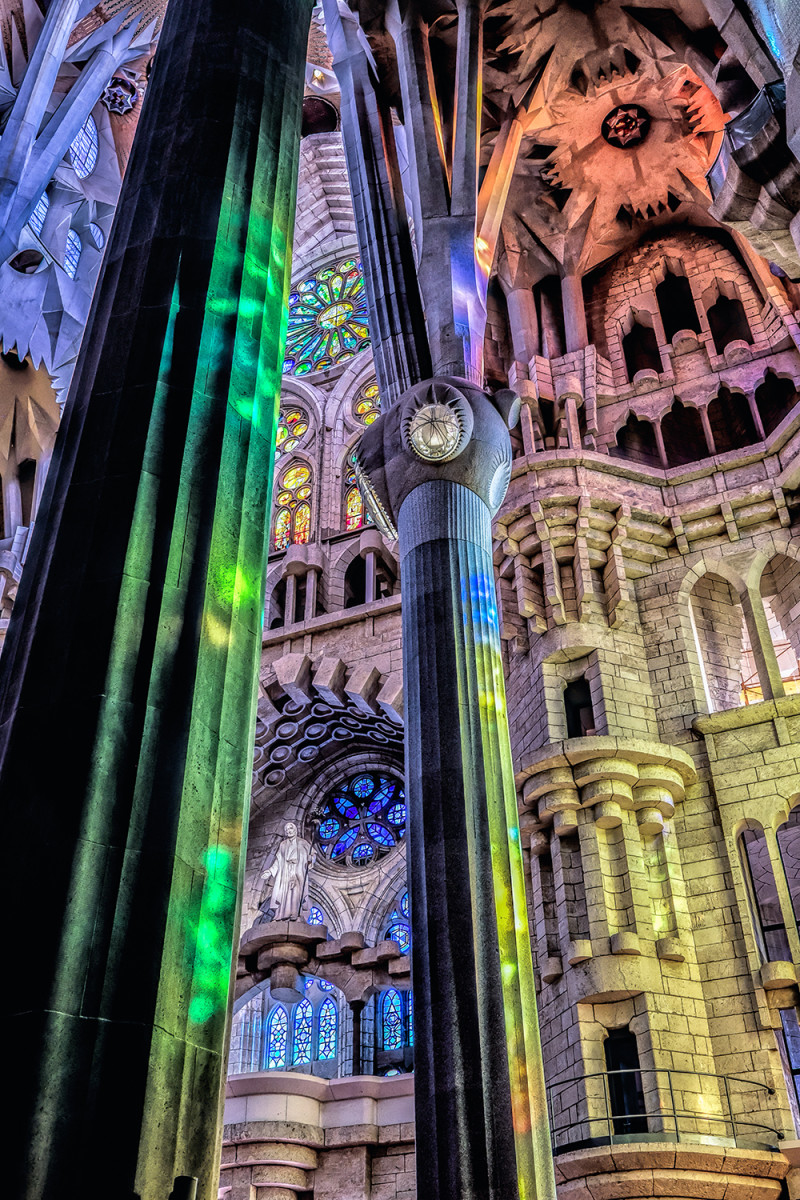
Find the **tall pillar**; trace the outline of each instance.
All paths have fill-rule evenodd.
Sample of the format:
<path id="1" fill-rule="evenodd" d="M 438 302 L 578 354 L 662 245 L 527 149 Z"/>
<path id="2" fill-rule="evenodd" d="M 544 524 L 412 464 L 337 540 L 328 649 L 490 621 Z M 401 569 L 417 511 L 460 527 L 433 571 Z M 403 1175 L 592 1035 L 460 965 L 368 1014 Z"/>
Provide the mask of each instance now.
<path id="1" fill-rule="evenodd" d="M 167 1199 L 177 1178 L 197 1179 L 200 1200 L 217 1197 L 221 1100 L 233 941 L 238 932 L 243 832 L 250 783 L 277 402 L 284 341 L 306 42 L 312 0 L 171 0 L 91 315 L 3 655 L 0 691 L 0 786 L 6 835 L 14 850 L 3 874 L 18 921 L 6 929 L 5 964 L 20 986 L 7 991 L 5 1068 L 16 1081 L 5 1166 L 6 1187 L 15 1197 L 54 1200 L 77 1190 L 88 1200 Z"/>
<path id="2" fill-rule="evenodd" d="M 491 549 L 491 519 L 505 495 L 511 471 L 510 425 L 518 418 L 519 400 L 508 391 L 491 398 L 462 380 L 439 378 L 417 385 L 367 430 L 356 451 L 356 471 L 376 525 L 390 537 L 396 522 L 401 554 L 407 788 L 412 906 L 415 1009 L 415 1083 L 417 1192 L 428 1200 L 554 1200 L 555 1187 L 548 1132 L 514 780 L 506 711 Z"/>

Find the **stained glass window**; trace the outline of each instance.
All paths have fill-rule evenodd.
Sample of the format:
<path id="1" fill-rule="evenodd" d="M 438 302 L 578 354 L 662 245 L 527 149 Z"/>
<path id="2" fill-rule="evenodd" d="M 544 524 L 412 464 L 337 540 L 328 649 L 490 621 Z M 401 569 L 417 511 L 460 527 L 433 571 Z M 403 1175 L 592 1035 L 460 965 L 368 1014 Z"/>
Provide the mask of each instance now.
<path id="1" fill-rule="evenodd" d="M 312 493 L 311 482 L 312 477 L 310 468 L 304 464 L 295 462 L 289 465 L 280 477 L 276 499 L 276 510 L 273 540 L 273 549 L 282 550 L 292 543 L 302 544 L 308 542 L 310 536 L 311 516 L 310 498 Z"/>
<path id="2" fill-rule="evenodd" d="M 331 998 L 324 1000 L 319 1012 L 318 1055 L 319 1060 L 329 1060 L 336 1057 L 337 1043 L 337 1028 L 338 1020 L 336 1006 Z"/>
<path id="3" fill-rule="evenodd" d="M 403 954 L 409 953 L 411 943 L 411 934 L 409 916 L 409 901 L 408 892 L 404 891 L 396 907 L 390 915 L 385 937 L 397 942 Z M 405 818 L 405 805 L 403 802 L 402 807 L 403 820 Z"/>
<path id="4" fill-rule="evenodd" d="M 37 236 L 41 234 L 44 223 L 49 207 L 49 197 L 45 191 L 40 197 L 28 221 L 30 227 Z"/>
<path id="5" fill-rule="evenodd" d="M 413 1047 L 414 1043 L 414 1015 L 413 992 L 408 992 L 407 997 L 407 1023 L 408 1045 Z"/>
<path id="6" fill-rule="evenodd" d="M 334 985 L 327 981 L 321 979 L 317 979 L 317 983 L 319 987 L 322 991 L 332 991 Z"/>
<path id="7" fill-rule="evenodd" d="M 71 144 L 69 150 L 69 160 L 79 178 L 83 179 L 89 176 L 95 168 L 97 161 L 99 149 L 98 131 L 93 117 L 89 115 Z"/>
<path id="8" fill-rule="evenodd" d="M 403 1045 L 403 1013 L 401 997 L 397 989 L 391 989 L 384 994 L 382 1005 L 382 1041 L 384 1050 L 394 1050 L 401 1049 Z"/>
<path id="9" fill-rule="evenodd" d="M 284 1006 L 276 1006 L 268 1018 L 267 1035 L 267 1069 L 282 1069 L 286 1067 L 288 1036 L 288 1017 Z"/>
<path id="10" fill-rule="evenodd" d="M 313 1011 L 310 1001 L 304 998 L 295 1006 L 293 1022 L 293 1064 L 311 1061 L 312 1049 Z"/>
<path id="11" fill-rule="evenodd" d="M 106 238 L 102 228 L 95 222 L 91 222 L 88 227 L 92 239 L 97 249 L 101 249 L 104 247 Z"/>
<path id="12" fill-rule="evenodd" d="M 344 483 L 345 503 L 345 527 L 347 531 L 356 530 L 365 525 L 373 524 L 372 517 L 365 509 L 362 497 L 356 482 L 356 475 L 354 469 L 351 465 L 345 475 Z"/>
<path id="13" fill-rule="evenodd" d="M 314 276 L 303 281 L 289 297 L 288 327 L 284 373 L 301 375 L 314 371 L 323 371 L 352 358 L 356 353 L 370 347 L 366 298 L 361 263 L 355 259 L 348 259 L 318 271 Z"/>
<path id="14" fill-rule="evenodd" d="M 82 242 L 80 237 L 75 230 L 70 229 L 67 234 L 64 258 L 64 267 L 65 271 L 71 279 L 75 279 L 82 251 Z"/>
<path id="15" fill-rule="evenodd" d="M 316 906 L 312 906 L 308 916 L 307 923 L 313 925 L 325 925 L 326 921 L 325 917 L 321 909 Z"/>
<path id="16" fill-rule="evenodd" d="M 353 403 L 353 415 L 356 420 L 367 426 L 374 422 L 380 414 L 380 397 L 377 382 L 373 380 L 361 388 Z"/>
<path id="17" fill-rule="evenodd" d="M 318 811 L 317 841 L 323 856 L 335 864 L 363 867 L 382 857 L 405 837 L 406 809 L 403 789 L 398 781 L 386 775 L 372 772 L 363 772 L 350 778 L 329 792 Z"/>
<path id="18" fill-rule="evenodd" d="M 308 431 L 308 416 L 301 408 L 294 407 L 285 410 L 281 409 L 276 436 L 276 456 L 293 451 Z"/>

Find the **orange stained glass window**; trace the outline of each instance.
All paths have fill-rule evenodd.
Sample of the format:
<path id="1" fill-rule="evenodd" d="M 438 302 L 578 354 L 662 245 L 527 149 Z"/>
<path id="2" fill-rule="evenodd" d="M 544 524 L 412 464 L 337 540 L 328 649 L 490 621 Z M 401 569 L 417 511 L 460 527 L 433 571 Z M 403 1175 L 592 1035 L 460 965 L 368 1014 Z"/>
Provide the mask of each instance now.
<path id="1" fill-rule="evenodd" d="M 374 422 L 380 414 L 380 397 L 377 383 L 373 380 L 361 388 L 353 404 L 353 414 L 356 420 L 367 426 Z"/>
<path id="2" fill-rule="evenodd" d="M 300 544 L 309 542 L 311 523 L 311 469 L 304 464 L 295 462 L 287 467 L 279 477 L 275 506 L 276 511 L 272 544 L 273 550 L 282 550 L 292 543 Z"/>

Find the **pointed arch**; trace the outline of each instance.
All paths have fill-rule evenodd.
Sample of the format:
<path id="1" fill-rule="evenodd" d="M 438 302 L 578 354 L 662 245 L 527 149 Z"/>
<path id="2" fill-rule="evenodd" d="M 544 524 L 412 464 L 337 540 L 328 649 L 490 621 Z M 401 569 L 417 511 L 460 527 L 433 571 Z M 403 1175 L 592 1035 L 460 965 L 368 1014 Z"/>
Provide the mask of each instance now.
<path id="1" fill-rule="evenodd" d="M 267 1048 L 267 1069 L 284 1069 L 287 1064 L 288 1032 L 288 1016 L 286 1010 L 281 1004 L 272 1009 L 268 1019 L 266 1044 Z"/>
<path id="2" fill-rule="evenodd" d="M 318 1049 L 317 1057 L 321 1061 L 328 1061 L 336 1058 L 338 1037 L 338 1014 L 336 1004 L 329 996 L 321 1006 L 319 1012 L 318 1037 L 317 1045 Z"/>

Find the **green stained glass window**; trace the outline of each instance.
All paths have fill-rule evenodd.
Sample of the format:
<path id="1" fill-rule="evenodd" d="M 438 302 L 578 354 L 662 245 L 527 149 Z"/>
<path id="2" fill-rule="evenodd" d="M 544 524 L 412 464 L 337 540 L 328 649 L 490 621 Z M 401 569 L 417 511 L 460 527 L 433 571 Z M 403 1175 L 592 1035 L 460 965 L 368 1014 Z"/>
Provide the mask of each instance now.
<path id="1" fill-rule="evenodd" d="M 289 297 L 288 326 L 284 373 L 298 375 L 325 370 L 347 361 L 370 345 L 366 299 L 361 263 L 355 259 L 347 259 L 325 268 L 299 284 Z"/>
<path id="2" fill-rule="evenodd" d="M 372 380 L 361 388 L 353 403 L 353 415 L 356 420 L 367 426 L 374 422 L 380 414 L 381 408 L 380 397 L 377 382 Z"/>
<path id="3" fill-rule="evenodd" d="M 311 469 L 304 464 L 295 462 L 288 465 L 278 479 L 278 486 L 275 503 L 274 528 L 272 546 L 274 550 L 283 550 L 292 543 L 303 544 L 309 542 L 311 523 Z"/>

